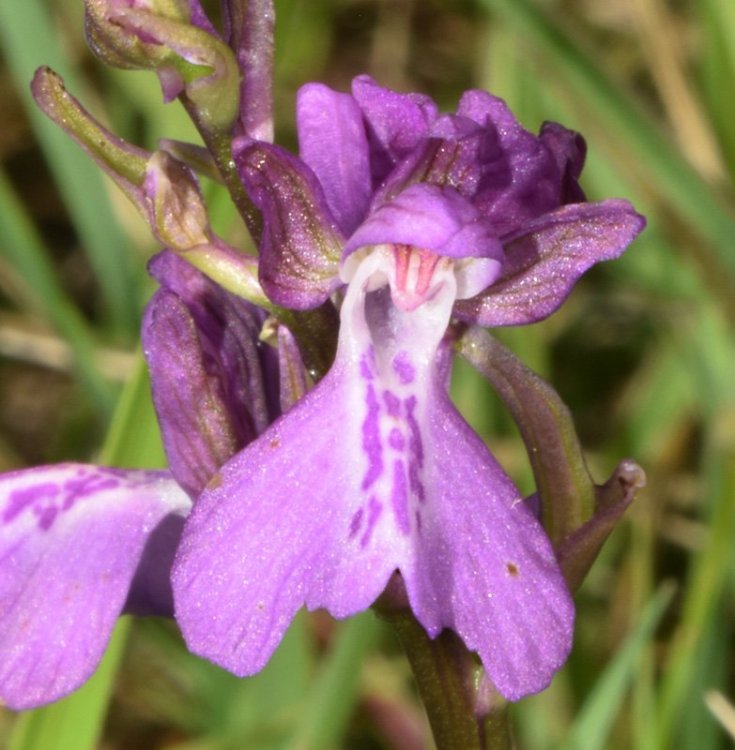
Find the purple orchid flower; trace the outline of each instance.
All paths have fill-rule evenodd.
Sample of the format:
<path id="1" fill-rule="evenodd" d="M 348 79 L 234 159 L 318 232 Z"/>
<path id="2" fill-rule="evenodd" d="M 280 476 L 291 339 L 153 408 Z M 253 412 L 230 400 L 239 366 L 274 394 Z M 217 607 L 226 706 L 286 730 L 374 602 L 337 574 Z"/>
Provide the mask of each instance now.
<path id="1" fill-rule="evenodd" d="M 581 136 L 550 123 L 536 137 L 522 128 L 502 101 L 478 90 L 465 93 L 455 115 L 441 115 L 428 97 L 385 90 L 366 77 L 358 77 L 349 96 L 312 83 L 301 90 L 298 103 L 299 159 L 275 145 L 242 138 L 235 146 L 236 161 L 249 194 L 264 216 L 259 279 L 272 300 L 286 307 L 308 310 L 336 293 L 342 300 L 338 351 L 331 370 L 295 407 L 222 467 L 205 488 L 187 522 L 172 573 L 177 618 L 190 649 L 243 676 L 264 667 L 299 607 L 324 608 L 340 619 L 372 606 L 398 570 L 412 611 L 431 637 L 450 627 L 478 655 L 499 691 L 511 701 L 544 688 L 567 658 L 573 637 L 573 605 L 549 540 L 508 477 L 452 405 L 447 391 L 451 367 L 451 320 L 484 325 L 517 325 L 542 320 L 561 304 L 580 275 L 595 262 L 619 256 L 645 224 L 625 200 L 586 203 L 577 181 L 585 155 Z"/>
<path id="2" fill-rule="evenodd" d="M 171 471 L 134 471 L 75 464 L 34 468 L 0 475 L 0 701 L 17 710 L 56 700 L 80 686 L 93 673 L 103 653 L 117 617 L 124 612 L 140 615 L 173 615 L 170 569 L 185 519 L 195 499 L 219 465 L 262 432 L 279 411 L 275 351 L 257 342 L 265 315 L 255 307 L 226 292 L 168 250 L 151 261 L 151 272 L 162 285 L 147 307 L 143 328 L 143 341 L 153 384 L 153 395 Z"/>

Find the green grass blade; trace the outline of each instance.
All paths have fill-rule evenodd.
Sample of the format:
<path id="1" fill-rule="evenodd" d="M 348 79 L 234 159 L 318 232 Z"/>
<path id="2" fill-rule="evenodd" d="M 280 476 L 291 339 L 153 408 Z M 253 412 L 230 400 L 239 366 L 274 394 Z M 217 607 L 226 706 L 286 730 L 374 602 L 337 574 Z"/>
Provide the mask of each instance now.
<path id="1" fill-rule="evenodd" d="M 601 750 L 605 748 L 610 730 L 627 691 L 634 677 L 638 661 L 644 648 L 652 636 L 674 594 L 674 585 L 664 583 L 643 610 L 639 624 L 631 634 L 601 678 L 597 681 L 596 686 L 586 701 L 578 715 L 563 750 Z"/>
<path id="2" fill-rule="evenodd" d="M 726 422 L 731 414 L 722 404 L 719 417 L 722 421 L 718 430 L 712 429 L 713 438 L 704 449 L 705 458 L 703 475 L 708 483 L 710 507 L 707 522 L 709 533 L 707 541 L 694 561 L 685 591 L 686 595 L 681 606 L 682 613 L 679 626 L 669 645 L 669 657 L 660 691 L 658 745 L 660 750 L 673 748 L 678 726 L 683 722 L 691 701 L 690 689 L 703 654 L 702 634 L 708 630 L 713 619 L 727 617 L 729 602 L 723 604 L 722 599 L 730 577 L 733 563 L 733 540 L 735 532 L 735 444 L 728 443 L 730 427 Z M 696 696 L 700 709 L 703 698 L 701 694 Z"/>
<path id="3" fill-rule="evenodd" d="M 111 208 L 99 170 L 79 148 L 55 125 L 46 119 L 34 104 L 30 95 L 29 84 L 36 67 L 47 63 L 64 77 L 71 90 L 78 93 L 81 88 L 73 70 L 63 56 L 49 16 L 40 0 L 28 0 L 24 2 L 0 2 L 0 37 L 6 58 L 38 139 L 73 220 L 102 290 L 110 322 L 117 333 L 129 333 L 137 327 L 139 297 L 132 266 L 132 258 Z"/>
<path id="4" fill-rule="evenodd" d="M 735 131 L 732 126 L 735 115 L 735 99 L 731 96 L 723 96 L 723 92 L 731 89 L 735 75 L 735 5 L 729 0 L 704 0 L 696 6 L 701 18 L 704 42 L 702 46 L 702 52 L 699 71 L 703 95 L 713 127 L 717 134 L 724 159 L 728 167 L 731 178 L 735 179 Z"/>
<path id="5" fill-rule="evenodd" d="M 559 96 L 568 95 L 570 88 L 576 101 L 584 104 L 586 110 L 595 115 L 605 130 L 614 134 L 618 149 L 622 146 L 628 150 L 631 160 L 639 164 L 675 210 L 693 226 L 717 251 L 716 261 L 735 277 L 735 255 L 732 251 L 732 238 L 735 234 L 735 217 L 725 209 L 709 187 L 677 151 L 651 119 L 600 67 L 590 54 L 584 51 L 531 0 L 478 0 L 481 7 L 496 12 L 523 37 L 526 42 L 545 58 L 551 84 L 563 84 L 565 88 L 559 87 Z"/>
<path id="6" fill-rule="evenodd" d="M 113 391 L 110 385 L 102 376 L 95 362 L 95 342 L 91 330 L 59 283 L 42 241 L 17 198 L 4 173 L 0 169 L 0 216 L 4 217 L 0 223 L 0 254 L 6 257 L 24 283 L 23 292 L 27 295 L 28 305 L 34 313 L 39 313 L 65 340 L 73 352 L 76 371 L 87 393 L 91 395 L 95 405 L 103 414 L 110 415 L 113 405 Z"/>
<path id="7" fill-rule="evenodd" d="M 301 721 L 287 746 L 287 750 L 325 750 L 342 746 L 341 740 L 346 726 L 359 695 L 360 666 L 365 655 L 376 642 L 384 628 L 371 611 L 350 619 L 342 625 L 335 643 L 314 685 L 307 705 L 301 715 Z"/>

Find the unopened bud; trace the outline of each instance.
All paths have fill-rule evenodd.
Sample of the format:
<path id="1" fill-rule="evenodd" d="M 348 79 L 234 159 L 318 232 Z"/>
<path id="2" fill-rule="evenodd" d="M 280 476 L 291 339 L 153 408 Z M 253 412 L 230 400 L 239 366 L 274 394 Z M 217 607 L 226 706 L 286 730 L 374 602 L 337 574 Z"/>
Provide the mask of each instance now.
<path id="1" fill-rule="evenodd" d="M 149 204 L 149 221 L 156 237 L 164 245 L 176 251 L 184 251 L 210 241 L 209 221 L 206 208 L 196 179 L 192 171 L 182 163 L 164 151 L 156 151 L 148 161 L 144 188 Z"/>
<path id="2" fill-rule="evenodd" d="M 169 101 L 181 95 L 185 96 L 195 109 L 198 122 L 210 131 L 222 132 L 230 129 L 238 114 L 240 79 L 237 61 L 231 49 L 218 37 L 192 22 L 190 5 L 184 0 L 85 0 L 85 25 L 88 42 L 93 52 L 106 63 L 117 67 L 155 70 L 159 76 L 165 101 Z"/>

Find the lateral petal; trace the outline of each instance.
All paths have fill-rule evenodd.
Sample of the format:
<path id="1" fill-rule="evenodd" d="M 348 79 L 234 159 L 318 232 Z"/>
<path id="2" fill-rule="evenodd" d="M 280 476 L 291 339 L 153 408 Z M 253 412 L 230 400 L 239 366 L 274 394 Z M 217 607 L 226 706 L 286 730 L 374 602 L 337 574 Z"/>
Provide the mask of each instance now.
<path id="1" fill-rule="evenodd" d="M 475 200 L 479 210 L 493 222 L 500 236 L 518 230 L 527 222 L 570 201 L 573 196 L 582 201 L 584 197 L 576 182 L 584 159 L 584 143 L 578 135 L 559 126 L 545 126 L 539 138 L 522 127 L 504 101 L 484 91 L 471 90 L 464 93 L 458 106 L 457 115 L 468 117 L 495 134 L 494 147 L 488 147 L 483 163 L 483 173 Z"/>
<path id="2" fill-rule="evenodd" d="M 618 257 L 644 227 L 645 221 L 626 200 L 612 199 L 597 203 L 568 205 L 551 212 L 525 225 L 522 231 L 503 240 L 507 261 L 499 280 L 476 297 L 456 302 L 455 314 L 459 319 L 487 326 L 521 325 L 539 321 L 553 313 L 564 301 L 581 275 L 595 263 Z"/>
<path id="3" fill-rule="evenodd" d="M 437 105 L 428 97 L 417 93 L 402 94 L 380 86 L 370 76 L 362 75 L 355 78 L 352 83 L 352 93 L 366 120 L 368 137 L 371 153 L 372 187 L 377 187 L 398 161 L 407 156 L 420 140 L 427 136 L 431 127 L 438 115 Z"/>
<path id="4" fill-rule="evenodd" d="M 190 500 L 166 472 L 126 471 L 79 464 L 66 464 L 13 472 L 0 476 L 0 699 L 13 709 L 29 708 L 58 699 L 80 686 L 94 671 L 102 655 L 115 622 L 130 595 L 140 608 L 153 613 L 171 607 L 167 577 L 156 570 L 140 569 L 148 541 L 155 537 L 163 546 L 154 553 L 148 549 L 148 560 L 169 566 L 178 534 L 174 528 L 190 507 Z M 129 591 L 135 577 L 139 588 Z M 155 534 L 164 525 L 165 534 Z"/>
<path id="5" fill-rule="evenodd" d="M 427 491 L 417 543 L 416 568 L 402 571 L 413 611 L 432 637 L 445 628 L 452 628 L 470 649 L 478 653 L 488 674 L 502 695 L 511 701 L 543 689 L 565 661 L 571 647 L 574 615 L 573 605 L 548 538 L 510 480 L 481 441 L 460 416 L 443 390 L 438 388 L 433 398 L 427 400 L 421 430 L 427 448 L 424 481 Z"/>

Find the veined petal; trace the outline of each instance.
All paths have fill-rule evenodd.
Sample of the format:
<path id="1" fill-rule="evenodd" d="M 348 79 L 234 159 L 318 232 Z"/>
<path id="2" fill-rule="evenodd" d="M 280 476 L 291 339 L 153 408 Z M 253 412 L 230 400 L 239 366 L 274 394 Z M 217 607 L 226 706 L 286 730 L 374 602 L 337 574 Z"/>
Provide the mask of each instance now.
<path id="1" fill-rule="evenodd" d="M 377 208 L 349 239 L 345 247 L 344 258 L 362 247 L 386 244 L 398 244 L 422 248 L 443 256 L 455 258 L 482 257 L 495 259 L 498 273 L 503 255 L 502 246 L 490 225 L 482 219 L 473 205 L 452 188 L 426 184 L 413 184 L 392 200 Z"/>
<path id="2" fill-rule="evenodd" d="M 417 545 L 415 568 L 402 571 L 413 611 L 432 637 L 446 627 L 456 631 L 468 648 L 478 653 L 490 678 L 503 696 L 511 701 L 544 689 L 567 658 L 572 642 L 574 611 L 571 599 L 547 536 L 511 482 L 476 435 L 460 417 L 444 391 L 439 389 L 427 400 L 420 427 L 427 448 L 424 477 L 427 493 Z"/>
<path id="3" fill-rule="evenodd" d="M 611 199 L 597 203 L 569 205 L 549 213 L 526 225 L 521 233 L 504 238 L 506 265 L 499 280 L 473 299 L 457 301 L 454 314 L 460 319 L 488 326 L 523 325 L 541 320 L 555 311 L 567 297 L 578 278 L 589 268 L 598 262 L 618 257 L 644 227 L 645 221 L 626 200 Z"/>
<path id="4" fill-rule="evenodd" d="M 393 198 L 408 186 L 417 182 L 441 186 L 451 186 L 465 198 L 473 199 L 481 185 L 486 168 L 487 152 L 493 150 L 492 132 L 480 129 L 476 124 L 465 118 L 443 116 L 435 125 L 431 137 L 422 140 L 406 158 L 402 159 L 384 180 L 376 191 L 372 205 L 377 206 Z M 443 135 L 436 134 L 436 125 L 450 123 L 437 131 Z M 466 123 L 470 123 L 465 133 L 462 126 Z"/>
<path id="5" fill-rule="evenodd" d="M 343 233 L 348 237 L 363 219 L 367 210 L 371 193 L 371 179 L 367 138 L 361 111 L 352 96 L 337 92 L 321 84 L 311 83 L 300 88 L 297 98 L 297 122 L 300 156 L 315 173 L 324 190 L 327 201 Z"/>
<path id="6" fill-rule="evenodd" d="M 278 146 L 243 140 L 235 142 L 234 151 L 238 169 L 253 202 L 262 211 L 264 222 L 260 263 L 260 281 L 269 298 L 275 303 L 294 309 L 311 309 L 324 302 L 339 283 L 338 266 L 344 239 L 328 205 L 319 181 L 307 165 Z"/>
<path id="7" fill-rule="evenodd" d="M 105 648 L 115 622 L 130 595 L 134 608 L 152 612 L 171 608 L 167 572 L 178 536 L 176 527 L 190 507 L 190 500 L 166 472 L 128 471 L 76 464 L 67 464 L 14 472 L 0 476 L 0 699 L 15 710 L 33 707 L 59 698 L 80 686 L 94 671 Z M 163 567 L 156 570 L 142 570 L 142 558 Z M 162 547 L 145 549 L 149 543 L 162 543 Z M 136 591 L 130 591 L 134 578 L 139 585 Z"/>
<path id="8" fill-rule="evenodd" d="M 366 121 L 371 154 L 372 187 L 377 187 L 398 161 L 408 155 L 421 139 L 427 136 L 432 125 L 438 115 L 438 110 L 435 104 L 429 97 L 414 93 L 405 94 L 392 91 L 378 85 L 373 79 L 365 74 L 354 78 L 352 85 L 352 93 L 360 108 Z"/>
<path id="9" fill-rule="evenodd" d="M 172 252 L 164 252 L 152 260 L 150 270 L 163 286 L 154 296 L 147 307 L 142 328 L 143 347 L 151 374 L 153 397 L 170 466 L 175 479 L 195 498 L 219 467 L 266 428 L 279 412 L 277 393 L 271 393 L 271 384 L 277 372 L 276 352 L 258 340 L 265 315 L 252 305 L 228 293 Z"/>
<path id="10" fill-rule="evenodd" d="M 575 196 L 577 200 L 583 200 L 583 195 L 576 182 L 584 157 L 583 139 L 572 140 L 577 135 L 558 126 L 537 137 L 522 127 L 504 101 L 484 91 L 472 90 L 463 94 L 456 114 L 472 119 L 495 135 L 495 143 L 491 146 L 488 139 L 483 164 L 483 172 L 475 199 L 478 208 L 495 226 L 498 234 L 503 235 L 518 230 L 524 223 L 558 207 Z"/>
<path id="11" fill-rule="evenodd" d="M 585 202 L 586 197 L 578 182 L 586 157 L 586 143 L 582 135 L 553 122 L 545 122 L 541 128 L 539 137 L 555 158 L 562 179 L 560 197 L 562 204 Z"/>

